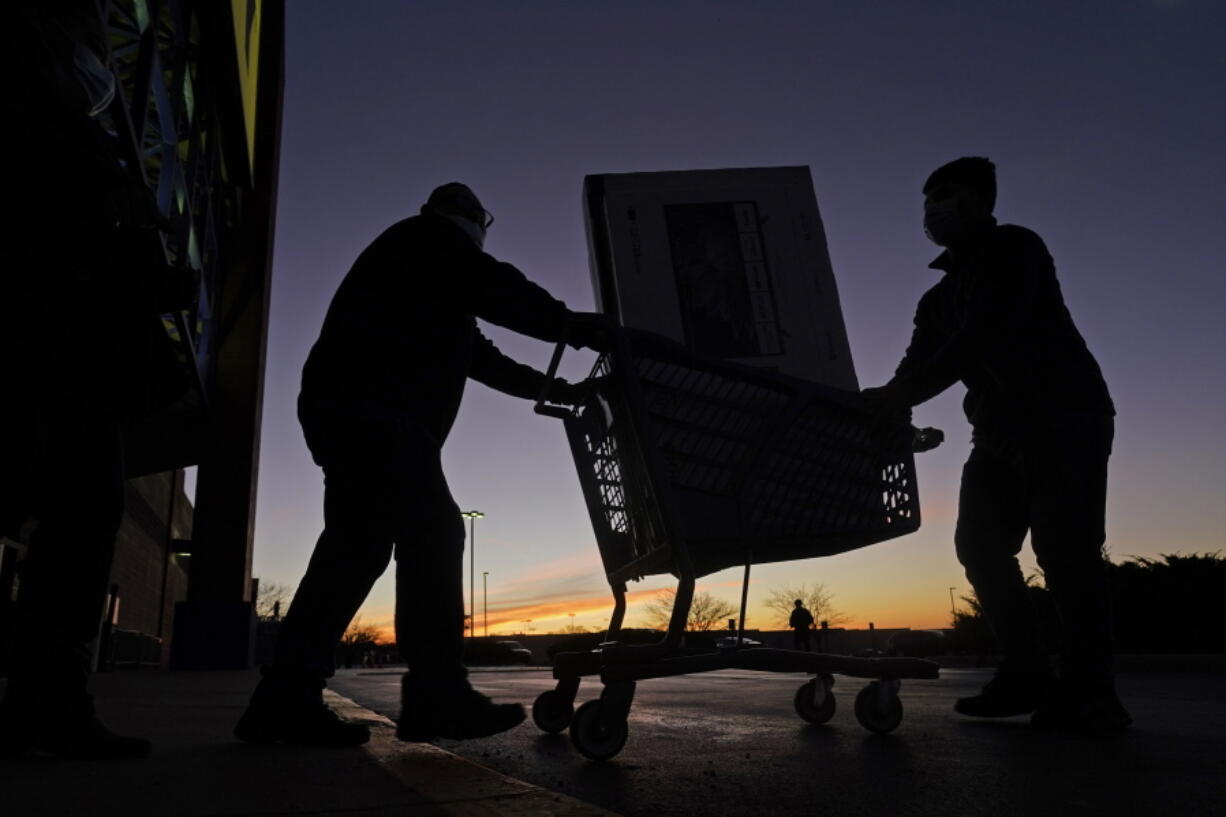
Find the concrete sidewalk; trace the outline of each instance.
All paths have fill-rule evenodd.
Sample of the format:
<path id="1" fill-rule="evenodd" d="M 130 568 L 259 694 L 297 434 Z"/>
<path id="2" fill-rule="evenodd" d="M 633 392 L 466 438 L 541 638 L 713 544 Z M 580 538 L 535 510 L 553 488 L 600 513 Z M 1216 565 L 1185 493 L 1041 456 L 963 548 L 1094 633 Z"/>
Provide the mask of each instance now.
<path id="1" fill-rule="evenodd" d="M 403 743 L 395 739 L 393 722 L 329 691 L 329 703 L 345 717 L 369 722 L 374 736 L 368 746 L 350 749 L 320 749 L 280 745 L 254 746 L 238 742 L 230 733 L 259 677 L 256 672 L 176 673 L 156 671 L 130 671 L 96 675 L 91 682 L 100 716 L 117 732 L 150 738 L 155 744 L 152 758 L 137 761 L 81 762 L 33 756 L 14 761 L 0 761 L 0 813 L 6 817 L 92 815 L 211 817 L 246 815 L 396 815 L 470 817 L 505 815 L 519 817 L 617 817 L 610 812 L 506 776 L 428 744 Z"/>

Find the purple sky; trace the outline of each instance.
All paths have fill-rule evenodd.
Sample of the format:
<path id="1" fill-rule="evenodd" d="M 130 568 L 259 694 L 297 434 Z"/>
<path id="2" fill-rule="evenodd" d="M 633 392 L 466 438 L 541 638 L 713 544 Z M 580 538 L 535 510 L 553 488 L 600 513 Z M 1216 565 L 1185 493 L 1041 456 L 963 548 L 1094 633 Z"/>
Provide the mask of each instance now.
<path id="1" fill-rule="evenodd" d="M 920 231 L 920 184 L 934 166 L 962 154 L 987 155 L 999 165 L 999 220 L 1030 226 L 1049 243 L 1072 314 L 1102 365 L 1119 410 L 1108 514 L 1109 549 L 1116 557 L 1223 548 L 1224 387 L 1226 216 L 1226 6 L 1214 0 L 1086 2 L 680 2 L 293 2 L 288 4 L 286 97 L 255 565 L 262 579 L 296 585 L 321 525 L 322 476 L 309 460 L 293 412 L 300 369 L 333 291 L 357 253 L 390 222 L 414 213 L 433 186 L 453 179 L 468 182 L 498 218 L 486 246 L 577 309 L 593 308 L 579 190 L 585 173 L 808 164 L 812 172 L 860 381 L 867 386 L 886 381 L 908 341 L 915 302 L 936 277 L 925 265 L 936 253 Z M 477 572 L 490 571 L 490 611 L 553 602 L 556 619 L 535 613 L 538 631 L 563 626 L 569 609 L 579 624 L 600 625 L 608 592 L 560 423 L 532 415 L 531 406 L 473 383 L 444 457 L 458 503 L 487 512 L 477 529 Z M 916 410 L 916 422 L 946 429 L 947 445 L 919 460 L 925 527 L 912 537 L 845 555 L 755 570 L 750 624 L 769 624 L 757 604 L 774 586 L 821 580 L 856 624 L 940 626 L 948 622 L 949 586 L 969 592 L 951 549 L 957 482 L 968 439 L 959 386 Z M 504 351 L 543 368 L 550 349 L 542 343 L 491 330 Z M 390 574 L 377 587 L 362 615 L 373 624 L 391 621 Z M 704 588 L 735 601 L 737 574 L 711 576 Z M 569 374 L 585 372 L 591 357 L 571 355 Z"/>

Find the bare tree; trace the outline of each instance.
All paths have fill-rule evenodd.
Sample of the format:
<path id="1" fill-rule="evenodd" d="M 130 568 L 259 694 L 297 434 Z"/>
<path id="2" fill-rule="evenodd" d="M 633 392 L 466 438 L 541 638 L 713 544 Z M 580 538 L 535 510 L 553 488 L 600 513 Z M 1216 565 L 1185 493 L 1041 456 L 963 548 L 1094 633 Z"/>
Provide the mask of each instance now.
<path id="1" fill-rule="evenodd" d="M 773 620 L 782 627 L 787 627 L 794 605 L 795 600 L 800 599 L 813 616 L 816 623 L 824 621 L 833 626 L 846 622 L 849 617 L 833 605 L 833 594 L 820 583 L 814 583 L 811 587 L 805 584 L 797 586 L 785 586 L 774 589 L 763 603 L 771 611 Z"/>
<path id="2" fill-rule="evenodd" d="M 589 628 L 582 625 L 568 624 L 559 629 L 550 631 L 550 634 L 580 634 L 592 632 Z"/>
<path id="3" fill-rule="evenodd" d="M 695 592 L 687 621 L 687 631 L 709 631 L 721 626 L 725 620 L 735 615 L 737 608 L 730 603 L 704 592 Z M 668 588 L 646 604 L 645 610 L 648 626 L 657 629 L 667 629 L 676 599 L 676 588 Z"/>
<path id="4" fill-rule="evenodd" d="M 373 646 L 378 643 L 380 634 L 379 630 L 373 626 L 364 624 L 360 615 L 353 619 L 342 636 L 341 641 L 342 646 L 348 648 L 352 647 Z"/>
<path id="5" fill-rule="evenodd" d="M 256 614 L 258 619 L 263 621 L 278 620 L 284 616 L 293 593 L 293 588 L 287 585 L 274 582 L 259 582 L 256 603 Z"/>
<path id="6" fill-rule="evenodd" d="M 374 648 L 378 645 L 380 633 L 378 629 L 362 622 L 361 616 L 357 616 L 351 622 L 342 636 L 337 650 L 342 664 L 347 667 L 361 665 L 363 661 L 372 655 Z"/>

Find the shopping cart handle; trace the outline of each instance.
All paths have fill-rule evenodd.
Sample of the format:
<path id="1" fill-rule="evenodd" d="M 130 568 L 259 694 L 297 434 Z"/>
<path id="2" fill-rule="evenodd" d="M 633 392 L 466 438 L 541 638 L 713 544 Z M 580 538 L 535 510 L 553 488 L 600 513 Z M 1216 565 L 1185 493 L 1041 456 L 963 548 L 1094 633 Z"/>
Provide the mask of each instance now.
<path id="1" fill-rule="evenodd" d="M 535 414 L 560 418 L 565 418 L 572 414 L 570 409 L 560 406 L 548 404 L 549 393 L 553 385 L 562 356 L 566 346 L 567 334 L 564 327 L 562 333 L 557 343 L 548 366 L 541 391 L 537 398 L 534 408 Z"/>
<path id="2" fill-rule="evenodd" d="M 564 406 L 538 403 L 534 407 L 534 412 L 539 415 L 553 417 L 559 419 L 565 419 L 572 416 L 575 413 L 570 409 Z"/>

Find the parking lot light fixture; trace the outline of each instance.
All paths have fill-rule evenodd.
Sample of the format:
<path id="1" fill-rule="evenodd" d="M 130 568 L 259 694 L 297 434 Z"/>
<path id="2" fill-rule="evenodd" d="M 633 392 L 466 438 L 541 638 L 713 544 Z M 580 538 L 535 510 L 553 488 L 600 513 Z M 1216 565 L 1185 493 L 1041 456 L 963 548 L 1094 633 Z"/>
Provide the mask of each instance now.
<path id="1" fill-rule="evenodd" d="M 482 518 L 486 515 L 478 510 L 461 511 L 461 516 L 469 520 L 470 524 L 469 544 L 470 554 L 470 584 L 469 607 L 469 620 L 470 624 L 469 633 L 470 638 L 475 637 L 475 522 L 477 518 Z"/>

